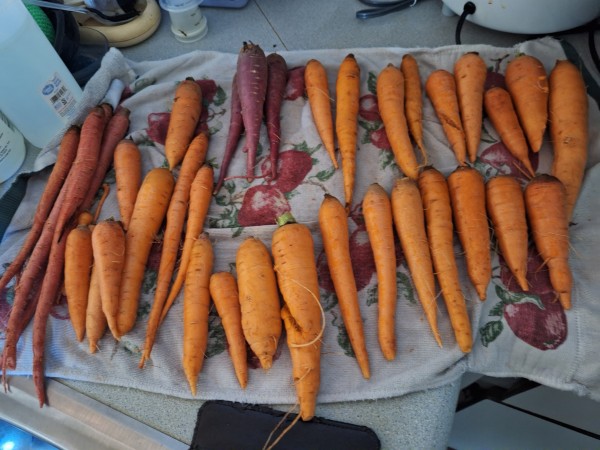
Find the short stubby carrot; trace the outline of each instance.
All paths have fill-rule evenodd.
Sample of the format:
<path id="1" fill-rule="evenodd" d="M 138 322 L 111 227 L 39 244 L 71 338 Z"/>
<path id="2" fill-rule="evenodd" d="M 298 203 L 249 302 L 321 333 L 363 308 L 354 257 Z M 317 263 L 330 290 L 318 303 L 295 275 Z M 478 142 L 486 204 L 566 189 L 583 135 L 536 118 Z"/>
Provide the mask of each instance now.
<path id="1" fill-rule="evenodd" d="M 212 271 L 214 256 L 212 245 L 207 234 L 203 232 L 194 243 L 190 260 L 187 270 L 184 290 L 183 313 L 183 369 L 193 395 L 196 396 L 198 375 L 202 369 L 208 343 L 208 319 L 210 308 L 210 301 L 209 284 Z"/>
<path id="2" fill-rule="evenodd" d="M 253 237 L 247 237 L 238 248 L 236 255 L 236 268 L 242 324 L 244 335 L 250 347 L 259 359 L 262 369 L 267 370 L 271 368 L 282 330 L 279 295 L 272 259 L 267 247 L 260 239 Z"/>
<path id="3" fill-rule="evenodd" d="M 333 119 L 331 107 L 331 102 L 327 72 L 324 66 L 319 60 L 311 59 L 306 64 L 304 75 L 306 93 L 316 129 L 330 158 L 335 169 L 337 169 L 338 165 L 335 150 L 335 135 L 333 125 Z"/>
<path id="4" fill-rule="evenodd" d="M 464 165 L 466 161 L 467 152 L 465 135 L 460 116 L 460 110 L 455 80 L 453 74 L 443 69 L 439 69 L 432 72 L 427 79 L 425 85 L 426 92 L 441 123 L 444 132 L 454 153 L 459 164 Z"/>
<path id="5" fill-rule="evenodd" d="M 246 341 L 243 332 L 242 325 L 241 312 L 237 282 L 234 276 L 228 272 L 219 272 L 211 274 L 209 288 L 211 297 L 214 303 L 225 333 L 228 345 L 228 349 L 236 376 L 241 387 L 245 389 L 248 381 L 248 371 Z"/>
<path id="6" fill-rule="evenodd" d="M 378 338 L 380 347 L 384 356 L 388 360 L 394 360 L 396 353 L 396 329 L 397 283 L 396 254 L 395 249 L 393 221 L 391 203 L 388 195 L 381 185 L 374 183 L 369 186 L 363 199 L 362 206 L 366 228 L 373 254 L 376 268 L 378 296 Z"/>
<path id="7" fill-rule="evenodd" d="M 354 272 L 352 266 L 352 259 L 350 253 L 348 223 L 348 218 L 344 207 L 340 201 L 333 196 L 326 194 L 319 209 L 319 222 L 324 249 L 329 270 L 332 279 L 344 325 L 358 364 L 364 378 L 369 380 L 370 376 L 369 358 L 364 335 L 363 320 L 361 314 Z"/>
<path id="8" fill-rule="evenodd" d="M 410 54 L 405 54 L 402 58 L 400 66 L 404 79 L 404 100 L 405 115 L 410 133 L 414 140 L 420 150 L 422 159 L 421 165 L 427 165 L 427 155 L 423 140 L 423 99 L 420 72 L 416 58 Z"/>
<path id="9" fill-rule="evenodd" d="M 569 264 L 569 239 L 568 222 L 565 205 L 566 201 L 566 191 L 563 184 L 555 177 L 545 174 L 541 174 L 532 179 L 525 188 L 525 203 L 527 214 L 535 245 L 544 263 L 548 267 L 551 285 L 556 292 L 559 300 L 564 309 L 570 309 L 573 283 L 572 273 Z"/>
<path id="10" fill-rule="evenodd" d="M 117 328 L 120 336 L 129 332 L 134 326 L 136 321 L 141 287 L 147 261 L 151 247 L 164 219 L 173 190 L 174 184 L 173 174 L 167 168 L 153 168 L 145 177 L 140 188 L 126 235 L 126 244 L 125 259 L 121 283 L 119 306 L 117 317 Z"/>
<path id="11" fill-rule="evenodd" d="M 351 207 L 355 183 L 358 117 L 360 93 L 360 68 L 353 54 L 349 54 L 343 60 L 339 68 L 336 81 L 336 103 L 335 128 L 340 152 L 344 186 L 345 204 L 347 208 Z"/>
<path id="12" fill-rule="evenodd" d="M 484 105 L 487 116 L 504 144 L 509 151 L 522 165 L 529 176 L 534 176 L 535 172 L 531 164 L 529 156 L 529 148 L 526 137 L 522 129 L 511 98 L 509 92 L 501 87 L 497 86 L 489 89 L 484 93 Z"/>
<path id="13" fill-rule="evenodd" d="M 467 309 L 466 302 L 460 283 L 460 279 L 453 246 L 454 231 L 452 219 L 452 211 L 449 191 L 446 179 L 443 174 L 434 168 L 430 166 L 423 169 L 417 181 L 422 198 L 425 213 L 428 238 L 435 271 L 457 344 L 461 350 L 466 353 L 471 351 L 473 343 L 470 320 Z"/>
<path id="14" fill-rule="evenodd" d="M 583 179 L 588 156 L 589 131 L 588 126 L 588 100 L 585 83 L 580 69 L 568 60 L 558 60 L 551 72 L 549 79 L 549 129 L 553 153 L 553 163 L 551 173 L 561 181 L 565 187 L 566 196 L 567 219 L 571 220 Z"/>
<path id="15" fill-rule="evenodd" d="M 456 85 L 462 124 L 464 129 L 468 156 L 471 162 L 475 162 L 481 138 L 482 125 L 483 119 L 483 102 L 484 86 L 487 76 L 487 67 L 482 57 L 477 52 L 468 52 L 459 57 L 454 66 L 454 74 Z"/>
<path id="16" fill-rule="evenodd" d="M 135 203 L 142 179 L 142 171 L 141 154 L 138 146 L 133 140 L 125 139 L 118 143 L 113 156 L 113 164 L 115 172 L 116 194 L 120 215 L 120 219 L 125 229 L 127 229 Z"/>
<path id="17" fill-rule="evenodd" d="M 419 169 L 418 164 L 410 136 L 407 122 L 405 114 L 404 97 L 404 78 L 400 69 L 392 64 L 388 64 L 385 68 L 381 70 L 377 78 L 376 88 L 377 90 L 377 99 L 379 110 L 385 129 L 385 131 L 393 151 L 396 162 L 403 174 L 413 179 L 417 179 Z"/>
<path id="18" fill-rule="evenodd" d="M 549 90 L 547 73 L 541 61 L 534 56 L 521 54 L 508 62 L 505 72 L 505 82 L 515 106 L 519 119 L 532 151 L 538 152 L 541 148 L 548 120 L 548 102 Z"/>
<path id="19" fill-rule="evenodd" d="M 391 194 L 391 201 L 394 223 L 409 270 L 411 274 L 418 297 L 436 342 L 441 345 L 437 321 L 437 310 L 435 280 L 429 244 L 426 232 L 423 206 L 421 196 L 416 182 L 408 177 L 396 179 Z"/>
<path id="20" fill-rule="evenodd" d="M 182 161 L 188 147 L 194 136 L 195 131 L 200 118 L 202 106 L 202 92 L 200 87 L 193 78 L 189 77 L 177 84 L 174 95 L 174 99 L 165 140 L 165 155 L 170 169 L 174 168 Z"/>
<path id="21" fill-rule="evenodd" d="M 514 176 L 506 175 L 497 175 L 486 182 L 486 203 L 488 213 L 493 225 L 494 234 L 499 246 L 500 252 L 506 263 L 522 290 L 528 291 L 527 272 L 528 244 L 528 231 L 524 199 L 521 186 Z"/>
<path id="22" fill-rule="evenodd" d="M 458 168 L 450 174 L 447 180 L 449 188 L 454 220 L 459 238 L 465 254 L 468 275 L 480 299 L 485 300 L 489 283 L 491 279 L 491 260 L 490 235 L 485 202 L 485 185 L 483 177 L 476 169 L 466 166 Z"/>

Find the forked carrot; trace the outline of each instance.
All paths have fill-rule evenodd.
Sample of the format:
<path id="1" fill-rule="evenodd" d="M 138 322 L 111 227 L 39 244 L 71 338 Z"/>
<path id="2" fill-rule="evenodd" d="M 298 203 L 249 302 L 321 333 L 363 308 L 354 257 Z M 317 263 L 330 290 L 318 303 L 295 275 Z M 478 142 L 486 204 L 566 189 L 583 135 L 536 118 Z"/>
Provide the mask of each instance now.
<path id="1" fill-rule="evenodd" d="M 319 224 L 329 271 L 332 279 L 344 325 L 346 330 L 359 367 L 364 378 L 369 380 L 370 376 L 369 358 L 364 335 L 363 325 L 354 273 L 352 266 L 352 259 L 350 253 L 348 223 L 347 215 L 343 205 L 338 199 L 326 193 L 319 210 Z"/>
<path id="2" fill-rule="evenodd" d="M 325 68 L 319 60 L 312 59 L 307 62 L 304 73 L 305 87 L 312 115 L 317 131 L 330 158 L 335 169 L 337 169 L 338 165 L 335 150 L 333 120 L 327 73 Z"/>
<path id="3" fill-rule="evenodd" d="M 423 169 L 418 180 L 419 189 L 422 197 L 426 220 L 427 231 L 433 264 L 457 344 L 461 350 L 466 353 L 471 351 L 473 342 L 471 327 L 465 300 L 460 283 L 459 273 L 454 252 L 453 241 L 454 232 L 452 218 L 452 211 L 450 197 L 446 179 L 441 172 L 430 166 Z"/>
<path id="4" fill-rule="evenodd" d="M 343 60 L 339 68 L 336 81 L 336 104 L 335 127 L 341 158 L 343 177 L 345 201 L 346 209 L 352 205 L 355 180 L 357 141 L 357 131 L 360 91 L 360 68 L 353 54 L 348 54 Z"/>
<path id="5" fill-rule="evenodd" d="M 403 174 L 412 179 L 416 179 L 418 176 L 419 169 L 416 157 L 410 137 L 408 126 L 405 114 L 404 97 L 404 78 L 400 69 L 390 63 L 380 72 L 377 78 L 377 100 L 381 117 L 385 127 L 385 131 L 393 151 L 395 160 Z"/>
<path id="6" fill-rule="evenodd" d="M 391 194 L 391 201 L 394 224 L 410 271 L 417 294 L 435 341 L 441 346 L 441 342 L 437 322 L 437 309 L 435 283 L 432 260 L 425 228 L 425 221 L 421 196 L 416 182 L 408 177 L 396 179 Z"/>

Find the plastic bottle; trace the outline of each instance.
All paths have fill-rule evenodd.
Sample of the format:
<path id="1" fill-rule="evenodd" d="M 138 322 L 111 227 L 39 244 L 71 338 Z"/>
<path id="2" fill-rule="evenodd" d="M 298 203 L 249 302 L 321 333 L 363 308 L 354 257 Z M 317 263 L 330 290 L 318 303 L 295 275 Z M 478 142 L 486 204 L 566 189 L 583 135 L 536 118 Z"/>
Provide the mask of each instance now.
<path id="1" fill-rule="evenodd" d="M 12 126 L 4 115 L 0 112 L 0 183 L 2 183 L 14 175 L 23 163 L 25 156 L 25 144 L 23 136 Z"/>
<path id="2" fill-rule="evenodd" d="M 69 122 L 82 96 L 82 90 L 57 53 L 25 7 L 21 0 L 0 0 L 0 82 L 0 109 L 24 136 L 27 140 L 37 147 L 42 147 Z"/>

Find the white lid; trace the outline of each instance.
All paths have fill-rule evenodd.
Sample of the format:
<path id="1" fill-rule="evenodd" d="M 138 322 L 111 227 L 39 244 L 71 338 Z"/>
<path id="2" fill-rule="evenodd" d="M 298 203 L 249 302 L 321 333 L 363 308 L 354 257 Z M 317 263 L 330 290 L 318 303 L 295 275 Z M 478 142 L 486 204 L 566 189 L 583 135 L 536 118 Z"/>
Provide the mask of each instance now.
<path id="1" fill-rule="evenodd" d="M 165 10 L 171 12 L 176 12 L 189 9 L 192 7 L 200 5 L 202 2 L 202 0 L 159 0 L 160 7 Z"/>

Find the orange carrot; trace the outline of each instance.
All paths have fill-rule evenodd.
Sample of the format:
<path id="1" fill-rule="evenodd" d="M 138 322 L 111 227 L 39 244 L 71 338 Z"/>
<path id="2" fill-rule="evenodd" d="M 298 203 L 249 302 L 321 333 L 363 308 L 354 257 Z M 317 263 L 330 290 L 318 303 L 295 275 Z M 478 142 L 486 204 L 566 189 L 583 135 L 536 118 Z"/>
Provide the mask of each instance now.
<path id="1" fill-rule="evenodd" d="M 388 360 L 394 360 L 396 352 L 396 343 L 395 324 L 397 297 L 397 285 L 396 260 L 391 202 L 386 192 L 380 185 L 375 183 L 369 186 L 363 199 L 362 206 L 366 227 L 374 257 L 378 286 L 378 335 L 380 347 L 384 356 Z"/>
<path id="2" fill-rule="evenodd" d="M 360 92 L 360 68 L 353 54 L 348 54 L 340 65 L 336 81 L 336 109 L 335 128 L 340 151 L 344 185 L 345 203 L 347 208 L 351 206 L 354 188 L 356 167 L 357 127 Z"/>
<path id="3" fill-rule="evenodd" d="M 136 199 L 142 180 L 142 175 L 141 154 L 139 148 L 135 142 L 129 139 L 124 139 L 118 143 L 114 153 L 114 165 L 116 184 L 117 189 L 116 194 L 120 214 L 120 218 L 124 228 L 127 230 Z"/>
<path id="4" fill-rule="evenodd" d="M 520 124 L 509 93 L 504 88 L 496 86 L 487 90 L 484 95 L 484 100 L 485 110 L 493 126 L 498 133 L 500 138 L 510 152 L 524 167 L 528 175 L 534 176 L 535 172 L 531 164 L 529 157 L 529 149 L 527 141 Z"/>
<path id="5" fill-rule="evenodd" d="M 192 395 L 196 395 L 198 375 L 202 369 L 208 342 L 208 320 L 210 305 L 209 283 L 212 270 L 214 256 L 212 246 L 207 234 L 202 233 L 194 243 L 190 260 L 187 270 L 184 291 L 183 314 L 183 369 L 191 389 Z"/>
<path id="6" fill-rule="evenodd" d="M 286 328 L 288 345 L 292 361 L 292 368 L 294 381 L 300 406 L 300 415 L 303 421 L 310 420 L 314 415 L 320 380 L 320 353 L 321 339 L 324 327 L 324 315 L 319 298 L 319 289 L 313 241 L 309 228 L 305 225 L 296 223 L 290 213 L 286 213 L 277 220 L 280 226 L 273 234 L 271 243 L 275 269 L 279 287 L 285 303 L 281 313 Z"/>
<path id="7" fill-rule="evenodd" d="M 179 293 L 184 282 L 188 264 L 194 242 L 202 231 L 212 197 L 214 178 L 213 170 L 211 166 L 204 164 L 198 171 L 191 185 L 188 209 L 188 215 L 182 252 L 176 277 L 164 305 L 160 318 L 160 322 L 162 322 Z"/>
<path id="8" fill-rule="evenodd" d="M 245 389 L 248 381 L 248 374 L 246 341 L 243 333 L 239 295 L 236 281 L 233 275 L 228 272 L 219 272 L 211 275 L 210 279 L 209 290 L 224 329 L 228 345 L 228 349 L 237 378 L 241 387 Z"/>
<path id="9" fill-rule="evenodd" d="M 119 337 L 129 332 L 133 327 L 136 321 L 140 290 L 150 249 L 164 219 L 173 190 L 174 182 L 172 173 L 167 168 L 153 168 L 145 177 L 140 188 L 126 235 L 126 246 L 124 266 L 122 275 L 117 316 L 117 328 Z"/>
<path id="10" fill-rule="evenodd" d="M 456 85 L 454 77 L 449 71 L 439 69 L 432 72 L 425 83 L 425 88 L 427 95 L 431 101 L 437 116 L 440 121 L 446 136 L 459 164 L 464 166 L 467 154 L 465 135 L 460 116 L 460 112 Z"/>
<path id="11" fill-rule="evenodd" d="M 548 119 L 548 101 L 549 89 L 546 71 L 542 63 L 535 57 L 528 55 L 519 55 L 508 63 L 505 72 L 505 82 L 515 106 L 519 119 L 532 151 L 538 152 L 541 147 Z"/>
<path id="12" fill-rule="evenodd" d="M 437 320 L 437 310 L 434 271 L 426 231 L 422 200 L 416 182 L 406 177 L 395 180 L 391 195 L 391 201 L 394 224 L 413 280 L 416 291 L 435 340 L 441 347 L 441 340 L 438 329 Z"/>
<path id="13" fill-rule="evenodd" d="M 146 335 L 144 348 L 139 365 L 141 369 L 145 361 L 149 358 L 160 322 L 160 318 L 170 287 L 188 208 L 191 186 L 196 175 L 206 156 L 208 144 L 208 136 L 204 133 L 200 133 L 194 139 L 190 145 L 184 157 L 179 174 L 169 205 L 166 215 L 166 223 L 163 237 L 162 250 L 153 303 L 147 323 Z"/>
<path id="14" fill-rule="evenodd" d="M 88 214 L 83 214 L 83 223 L 80 218 L 78 226 L 69 232 L 66 243 L 65 252 L 64 275 L 64 287 L 67 300 L 70 320 L 75 332 L 77 340 L 81 342 L 85 333 L 86 313 L 90 283 L 91 268 L 93 264 L 92 237 L 92 233 L 90 229 L 90 219 Z"/>
<path id="15" fill-rule="evenodd" d="M 542 174 L 532 179 L 525 188 L 525 205 L 535 245 L 544 262 L 548 267 L 551 283 L 558 296 L 560 302 L 564 309 L 571 309 L 571 294 L 573 282 L 572 275 L 569 265 L 569 243 L 568 220 L 566 214 L 566 191 L 560 180 L 550 175 Z"/>
<path id="16" fill-rule="evenodd" d="M 92 233 L 92 242 L 95 266 L 97 270 L 97 280 L 101 298 L 102 310 L 105 316 L 110 330 L 114 338 L 119 340 L 121 336 L 117 321 L 120 299 L 120 290 L 123 270 L 125 262 L 126 244 L 125 232 L 120 222 L 109 219 L 98 223 Z"/>
<path id="17" fill-rule="evenodd" d="M 522 189 L 519 183 L 514 177 L 507 175 L 499 175 L 486 182 L 486 202 L 488 213 L 492 222 L 496 238 L 502 255 L 512 273 L 515 277 L 519 285 L 524 291 L 528 291 L 528 284 L 526 276 L 527 272 L 528 234 L 525 207 Z"/>
<path id="18" fill-rule="evenodd" d="M 402 58 L 400 69 L 404 78 L 404 102 L 405 114 L 409 130 L 415 142 L 420 150 L 423 161 L 422 164 L 427 166 L 427 156 L 423 141 L 423 127 L 422 122 L 423 110 L 423 104 L 421 80 L 418 64 L 415 58 L 410 54 L 405 54 Z"/>
<path id="19" fill-rule="evenodd" d="M 385 131 L 395 156 L 395 160 L 404 175 L 415 180 L 418 176 L 418 165 L 417 161 L 410 138 L 407 121 L 404 110 L 404 78 L 400 69 L 390 63 L 380 72 L 377 78 L 377 100 L 381 117 L 385 127 Z"/>
<path id="20" fill-rule="evenodd" d="M 28 233 L 26 238 L 19 251 L 0 279 L 0 290 L 4 289 L 10 281 L 19 271 L 31 253 L 42 232 L 45 223 L 75 158 L 79 142 L 80 134 L 80 128 L 77 126 L 71 126 L 65 133 L 62 138 L 58 151 L 57 158 L 49 177 L 35 212 L 31 228 Z"/>
<path id="21" fill-rule="evenodd" d="M 485 301 L 488 285 L 491 279 L 491 265 L 490 236 L 485 203 L 485 186 L 483 178 L 475 168 L 463 166 L 456 169 L 447 179 L 449 188 L 454 220 L 459 238 L 465 253 L 466 262 L 468 275 L 475 288 L 480 299 Z"/>
<path id="22" fill-rule="evenodd" d="M 477 52 L 468 52 L 459 57 L 454 66 L 454 75 L 455 79 L 461 119 L 464 130 L 467 149 L 467 153 L 471 162 L 475 162 L 481 137 L 483 110 L 483 102 L 484 86 L 487 75 L 487 68 L 485 62 Z"/>
<path id="23" fill-rule="evenodd" d="M 202 103 L 202 92 L 200 87 L 193 78 L 189 77 L 179 83 L 175 91 L 173 104 L 165 141 L 165 154 L 170 170 L 174 168 L 182 161 L 186 151 L 195 134 L 196 127 L 200 118 Z"/>
<path id="24" fill-rule="evenodd" d="M 321 62 L 315 59 L 310 59 L 306 65 L 304 75 L 305 85 L 307 96 L 315 126 L 325 148 L 331 159 L 334 168 L 337 169 L 338 165 L 335 153 L 334 136 L 333 121 L 327 73 Z"/>
<path id="25" fill-rule="evenodd" d="M 581 73 L 577 66 L 567 60 L 559 60 L 555 65 L 551 72 L 549 79 L 549 128 L 554 156 L 551 173 L 562 182 L 566 190 L 566 197 L 567 219 L 571 220 L 583 179 L 587 159 L 589 138 L 588 125 L 588 100 L 585 83 Z"/>
<path id="26" fill-rule="evenodd" d="M 461 288 L 458 269 L 453 248 L 453 228 L 451 204 L 449 190 L 446 180 L 442 174 L 432 167 L 425 167 L 419 177 L 418 184 L 422 197 L 426 220 L 427 230 L 433 264 L 444 300 L 452 328 L 459 348 L 466 353 L 471 351 L 473 341 L 470 322 L 464 296 Z"/>
<path id="27" fill-rule="evenodd" d="M 364 335 L 363 324 L 358 297 L 349 244 L 348 219 L 344 207 L 338 199 L 326 193 L 319 210 L 319 222 L 323 244 L 330 273 L 333 283 L 343 321 L 358 364 L 364 379 L 370 379 L 369 359 Z"/>
<path id="28" fill-rule="evenodd" d="M 104 336 L 107 326 L 107 320 L 102 308 L 102 304 L 98 279 L 98 270 L 95 265 L 91 270 L 90 285 L 87 302 L 85 328 L 89 346 L 90 353 L 95 353 L 98 348 L 98 341 Z"/>
<path id="29" fill-rule="evenodd" d="M 261 240 L 253 237 L 247 237 L 239 247 L 236 254 L 236 268 L 243 330 L 246 341 L 259 360 L 263 369 L 267 370 L 271 368 L 282 330 L 279 295 L 272 260 L 267 247 Z"/>

